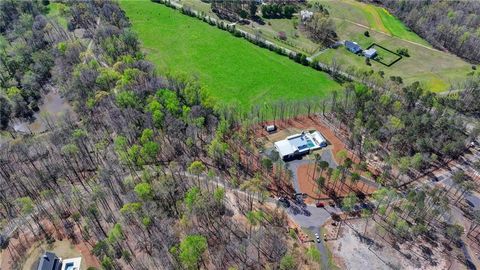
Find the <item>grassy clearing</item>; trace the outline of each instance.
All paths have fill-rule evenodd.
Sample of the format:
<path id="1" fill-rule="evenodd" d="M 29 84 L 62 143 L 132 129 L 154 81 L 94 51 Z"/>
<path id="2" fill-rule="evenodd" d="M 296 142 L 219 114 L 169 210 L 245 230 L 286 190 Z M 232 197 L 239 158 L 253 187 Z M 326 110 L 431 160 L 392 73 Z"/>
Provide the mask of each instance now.
<path id="1" fill-rule="evenodd" d="M 327 7 L 334 18 L 347 21 L 350 23 L 355 23 L 367 26 L 377 31 L 409 41 L 415 42 L 426 46 L 430 46 L 426 41 L 413 32 L 398 19 L 387 11 L 386 9 L 372 5 L 359 2 L 352 0 L 332 1 L 334 0 L 314 0 L 311 2 L 319 2 Z"/>
<path id="2" fill-rule="evenodd" d="M 407 27 L 397 18 L 391 14 L 385 9 L 376 7 L 376 10 L 380 17 L 383 24 L 389 31 L 391 35 L 398 37 L 402 39 L 408 40 L 422 44 L 427 46 L 431 46 L 427 42 L 412 31 Z"/>
<path id="3" fill-rule="evenodd" d="M 299 23 L 299 18 L 295 16 L 291 19 L 267 19 L 263 18 L 264 23 L 260 24 L 256 22 L 252 22 L 247 25 L 237 25 L 238 28 L 255 35 L 260 35 L 261 37 L 281 46 L 292 50 L 301 52 L 305 54 L 310 55 L 323 48 L 323 46 L 310 40 L 305 33 L 293 25 Z M 211 11 L 210 4 L 203 2 L 200 0 L 179 0 L 177 1 L 183 5 L 204 13 L 214 18 L 219 18 L 215 13 Z M 286 42 L 277 38 L 280 31 L 285 32 L 287 38 Z M 257 15 L 261 16 L 260 8 L 258 8 Z"/>
<path id="4" fill-rule="evenodd" d="M 393 76 L 401 76 L 406 84 L 419 80 L 428 89 L 435 92 L 446 91 L 452 83 L 465 78 L 466 74 L 472 69 L 470 64 L 451 54 L 432 49 L 428 43 L 409 30 L 396 18 L 383 9 L 378 7 L 350 0 L 337 1 L 325 0 L 317 0 L 329 9 L 331 17 L 335 20 L 338 35 L 341 40 L 353 40 L 357 42 L 364 48 L 376 43 L 393 51 L 403 47 L 408 49 L 410 57 L 404 57 L 389 68 L 371 60 L 371 66 L 367 66 L 363 57 L 355 56 L 343 48 L 328 51 L 317 57 L 320 62 L 330 63 L 334 59 L 345 67 L 352 66 L 364 70 L 384 71 L 386 78 Z M 367 37 L 363 34 L 367 29 L 357 24 L 365 25 L 374 29 L 369 31 L 371 37 Z M 419 45 L 411 42 L 419 43 Z"/>
<path id="5" fill-rule="evenodd" d="M 377 60 L 387 65 L 391 64 L 392 63 L 399 58 L 399 56 L 390 52 L 379 46 L 374 45 L 374 46 L 370 47 L 373 48 L 377 51 L 377 55 L 376 60 Z"/>
<path id="6" fill-rule="evenodd" d="M 62 3 L 56 2 L 51 2 L 48 6 L 48 16 L 54 19 L 56 19 L 61 26 L 66 29 L 67 27 L 67 21 L 65 17 L 65 16 L 62 15 L 62 10 L 67 10 L 65 9 L 69 8 Z"/>
<path id="7" fill-rule="evenodd" d="M 120 1 L 121 6 L 126 12 L 132 23 L 133 30 L 137 32 L 147 54 L 147 58 L 156 64 L 160 72 L 197 78 L 218 103 L 236 103 L 243 109 L 247 109 L 254 104 L 262 104 L 268 101 L 283 99 L 290 100 L 295 99 L 299 100 L 309 98 L 313 96 L 324 96 L 330 92 L 342 88 L 339 84 L 332 80 L 328 75 L 300 65 L 287 58 L 256 46 L 240 38 L 235 38 L 230 34 L 164 6 L 146 0 L 142 1 Z"/>

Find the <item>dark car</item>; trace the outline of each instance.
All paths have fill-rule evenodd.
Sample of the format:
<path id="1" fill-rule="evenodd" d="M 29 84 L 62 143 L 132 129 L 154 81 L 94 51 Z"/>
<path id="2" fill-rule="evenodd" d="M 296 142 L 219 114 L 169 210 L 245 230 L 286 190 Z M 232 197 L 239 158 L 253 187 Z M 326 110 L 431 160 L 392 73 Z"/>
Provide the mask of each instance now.
<path id="1" fill-rule="evenodd" d="M 296 193 L 295 192 L 294 197 L 298 197 L 305 198 L 308 196 L 306 193 Z"/>
<path id="2" fill-rule="evenodd" d="M 375 206 L 373 203 L 369 202 L 362 202 L 360 205 L 361 208 L 364 209 L 372 210 L 376 207 Z"/>
<path id="3" fill-rule="evenodd" d="M 336 206 L 334 201 L 330 201 L 329 204 L 329 206 L 334 207 Z"/>
<path id="4" fill-rule="evenodd" d="M 280 199 L 278 200 L 281 205 L 286 208 L 290 207 L 290 202 L 288 201 L 289 200 L 283 197 L 280 197 L 282 198 L 278 198 Z"/>
<path id="5" fill-rule="evenodd" d="M 465 201 L 469 206 L 474 208 L 475 206 L 475 204 L 471 201 L 467 199 L 465 199 Z"/>
<path id="6" fill-rule="evenodd" d="M 477 269 L 475 265 L 471 260 L 467 259 L 466 258 L 466 263 L 467 269 L 471 270 L 475 270 Z"/>
<path id="7" fill-rule="evenodd" d="M 316 207 L 321 208 L 325 207 L 324 203 L 320 202 L 317 202 L 316 205 Z"/>

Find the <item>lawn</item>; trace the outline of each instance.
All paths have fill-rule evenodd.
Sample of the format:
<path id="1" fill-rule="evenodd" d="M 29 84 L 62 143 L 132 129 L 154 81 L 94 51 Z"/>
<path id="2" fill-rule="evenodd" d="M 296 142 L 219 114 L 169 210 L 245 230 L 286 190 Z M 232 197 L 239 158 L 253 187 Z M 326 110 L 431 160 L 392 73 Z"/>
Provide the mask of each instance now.
<path id="1" fill-rule="evenodd" d="M 374 30 L 406 40 L 418 43 L 426 46 L 430 46 L 426 41 L 413 32 L 407 27 L 397 18 L 391 14 L 386 9 L 372 5 L 359 2 L 352 0 L 333 1 L 331 0 L 312 0 L 312 2 L 319 2 L 327 7 L 332 17 L 338 19 L 345 20 L 352 23 L 357 23 L 371 28 Z"/>
<path id="2" fill-rule="evenodd" d="M 329 0 L 315 0 L 327 7 L 335 23 L 340 40 L 352 40 L 357 42 L 364 48 L 376 43 L 392 51 L 402 48 L 407 48 L 411 57 L 404 57 L 389 68 L 371 60 L 371 66 L 367 66 L 363 57 L 355 56 L 343 48 L 328 51 L 315 58 L 321 62 L 330 63 L 334 59 L 344 67 L 352 66 L 365 71 L 372 69 L 377 72 L 383 70 L 387 79 L 391 76 L 401 76 L 406 84 L 419 81 L 428 89 L 435 92 L 445 91 L 456 82 L 465 78 L 466 74 L 471 71 L 471 65 L 453 54 L 433 49 L 428 43 L 412 32 L 399 20 L 382 8 L 350 0 L 335 1 Z M 362 25 L 370 27 L 374 30 L 369 30 L 370 38 L 363 35 L 366 30 Z"/>
<path id="3" fill-rule="evenodd" d="M 374 44 L 371 48 L 375 49 L 377 51 L 377 55 L 374 59 L 386 65 L 391 65 L 394 61 L 398 60 L 400 56 L 397 55 L 379 46 L 375 45 Z"/>
<path id="4" fill-rule="evenodd" d="M 313 96 L 321 97 L 326 95 L 332 91 L 341 89 L 341 85 L 334 81 L 326 74 L 298 64 L 287 58 L 256 46 L 243 39 L 234 37 L 227 32 L 218 29 L 200 21 L 182 14 L 163 5 L 154 3 L 148 0 L 138 1 L 126 1 L 120 1 L 121 6 L 129 17 L 134 31 L 138 34 L 148 59 L 155 63 L 160 72 L 197 78 L 215 100 L 219 103 L 229 103 L 238 104 L 244 110 L 255 104 L 264 104 L 265 102 L 282 99 L 288 100 L 297 99 L 307 99 Z"/>

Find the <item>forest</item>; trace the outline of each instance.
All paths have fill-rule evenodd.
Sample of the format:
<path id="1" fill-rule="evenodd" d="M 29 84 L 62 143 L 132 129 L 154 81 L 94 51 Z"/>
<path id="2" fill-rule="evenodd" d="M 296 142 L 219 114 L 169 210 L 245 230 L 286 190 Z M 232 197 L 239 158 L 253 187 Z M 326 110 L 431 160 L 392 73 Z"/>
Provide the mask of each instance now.
<path id="1" fill-rule="evenodd" d="M 27 249 L 30 235 L 36 240 L 66 238 L 74 243 L 86 242 L 99 260 L 103 269 L 195 269 L 200 268 L 232 269 L 279 267 L 283 269 L 297 260 L 301 264 L 317 264 L 315 250 L 305 253 L 302 247 L 292 247 L 290 238 L 285 230 L 286 218 L 281 212 L 258 203 L 258 197 L 266 191 L 260 179 L 248 174 L 238 180 L 243 190 L 232 191 L 224 177 L 229 165 L 222 161 L 229 153 L 222 132 L 216 132 L 218 123 L 222 129 L 229 129 L 230 124 L 220 115 L 204 104 L 205 98 L 196 82 L 158 75 L 153 65 L 144 59 L 136 36 L 129 28 L 129 21 L 117 4 L 109 1 L 67 2 L 68 29 L 64 29 L 41 14 L 47 3 L 35 1 L 30 2 L 2 2 L 1 18 L 11 18 L 8 25 L 2 26 L 3 39 L 10 40 L 9 46 L 30 41 L 25 33 L 32 32 L 50 41 L 42 46 L 48 47 L 51 66 L 47 66 L 44 80 L 56 87 L 74 105 L 75 115 L 66 114 L 54 127 L 40 136 L 23 136 L 1 145 L 0 158 L 0 210 L 2 234 L 14 226 L 15 233 L 2 236 L 2 247 L 13 259 L 12 268 L 18 268 Z M 35 66 L 34 59 L 27 68 L 21 69 L 9 81 L 26 92 L 27 85 L 19 84 L 12 79 L 21 79 L 21 72 Z M 83 39 L 78 39 L 69 30 L 84 29 Z M 16 106 L 7 93 L 1 95 L 3 101 Z M 56 31 L 34 31 L 45 28 Z M 45 22 L 38 26 L 35 21 Z"/>
<path id="2" fill-rule="evenodd" d="M 475 63 L 480 62 L 480 53 L 478 47 L 480 43 L 480 17 L 478 13 L 480 9 L 480 2 L 476 1 L 450 1 L 446 0 L 426 1 L 406 1 L 384 0 L 373 0 L 374 3 L 379 3 L 384 6 L 403 21 L 415 32 L 427 40 L 434 46 L 440 48 L 444 48 L 461 57 Z"/>
<path id="3" fill-rule="evenodd" d="M 54 60 L 52 56 L 52 45 L 62 36 L 57 29 L 48 27 L 48 21 L 42 13 L 46 11 L 46 6 L 33 4 L 27 0 L 17 4 L 10 1 L 1 1 L 0 6 L 0 111 L 0 129 L 7 129 L 11 118 L 30 118 L 37 109 L 39 100 L 46 91 L 46 86 L 51 76 L 50 71 L 54 64 Z"/>
<path id="4" fill-rule="evenodd" d="M 434 94 L 419 83 L 406 84 L 396 78 L 380 87 L 367 82 L 371 74 L 365 74 L 365 83 L 346 81 L 343 89 L 322 100 L 312 98 L 301 101 L 279 101 L 263 106 L 254 106 L 248 113 L 234 105 L 214 105 L 198 81 L 160 73 L 146 57 L 127 17 L 115 1 L 72 1 L 65 1 L 66 29 L 45 15 L 49 1 L 16 1 L 0 2 L 0 84 L 1 130 L 9 130 L 11 118 L 30 118 L 46 91 L 45 84 L 55 88 L 74 106 L 74 113 L 66 114 L 47 131 L 37 135 L 13 136 L 9 142 L 0 144 L 0 247 L 13 258 L 12 268 L 18 268 L 27 250 L 30 235 L 35 240 L 69 239 L 73 243 L 84 242 L 105 269 L 319 269 L 320 258 L 316 245 L 309 248 L 298 244 L 296 232 L 290 229 L 285 210 L 266 204 L 274 196 L 292 196 L 291 172 L 278 158 L 261 156 L 255 137 L 262 124 L 270 120 L 293 121 L 300 116 L 324 119 L 344 139 L 348 149 L 337 153 L 340 164 L 334 170 L 316 156 L 317 186 L 333 196 L 346 214 L 353 214 L 355 205 L 367 195 L 357 185 L 363 172 L 381 186 L 370 195 L 372 207 L 355 215 L 374 221 L 379 229 L 391 234 L 400 242 L 415 242 L 417 237 L 432 239 L 441 234 L 450 242 L 458 240 L 464 231 L 474 235 L 479 219 L 469 228 L 444 223 L 443 214 L 477 186 L 468 175 L 456 172 L 453 181 L 460 184 L 452 190 L 433 188 L 408 189 L 409 182 L 430 169 L 460 157 L 480 133 L 479 118 L 480 76 L 472 72 L 459 87 L 466 90 L 445 95 Z M 383 162 L 378 171 L 368 172 L 368 161 L 375 159 Z M 329 20 L 326 13 L 316 19 L 318 24 Z M 468 133 L 465 128 L 469 121 L 477 124 Z M 244 15 L 248 17 L 249 5 L 243 5 Z M 347 225 L 339 215 L 333 219 Z"/>

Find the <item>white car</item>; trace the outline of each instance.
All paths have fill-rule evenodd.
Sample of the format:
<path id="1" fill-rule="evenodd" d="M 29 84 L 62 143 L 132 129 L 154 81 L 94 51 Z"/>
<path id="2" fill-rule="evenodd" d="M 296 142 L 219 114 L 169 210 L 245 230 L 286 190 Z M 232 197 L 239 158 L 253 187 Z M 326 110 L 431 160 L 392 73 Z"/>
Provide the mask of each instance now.
<path id="1" fill-rule="evenodd" d="M 320 241 L 320 238 L 318 233 L 315 233 L 315 235 L 317 243 L 321 242 Z"/>

